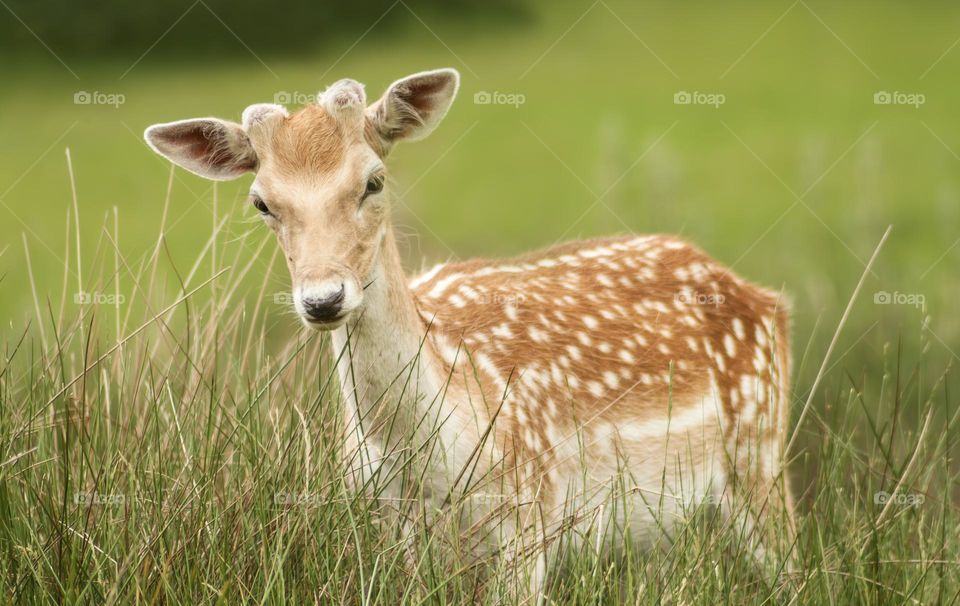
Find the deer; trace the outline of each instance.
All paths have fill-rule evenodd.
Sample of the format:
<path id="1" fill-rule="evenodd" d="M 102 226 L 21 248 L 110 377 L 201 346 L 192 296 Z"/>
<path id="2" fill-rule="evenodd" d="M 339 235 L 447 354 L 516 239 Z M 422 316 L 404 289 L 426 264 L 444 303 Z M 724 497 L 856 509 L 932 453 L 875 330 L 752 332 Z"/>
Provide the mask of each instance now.
<path id="1" fill-rule="evenodd" d="M 144 131 L 148 146 L 177 165 L 208 180 L 232 180 L 251 173 L 250 203 L 279 242 L 289 268 L 295 312 L 309 330 L 328 332 L 340 385 L 346 465 L 358 485 L 397 472 L 413 449 L 423 453 L 422 498 L 435 511 L 452 502 L 472 504 L 458 523 L 494 529 L 475 548 L 495 556 L 513 576 L 506 586 L 542 598 L 558 532 L 568 528 L 607 527 L 597 538 L 600 549 L 614 549 L 617 535 L 649 548 L 664 544 L 691 505 L 709 504 L 750 535 L 753 554 L 762 559 L 774 552 L 773 526 L 794 529 L 793 497 L 785 473 L 784 446 L 789 420 L 790 384 L 789 312 L 783 294 L 752 284 L 677 235 L 634 235 L 568 242 L 510 259 L 447 261 L 411 277 L 404 270 L 391 218 L 391 181 L 385 162 L 396 143 L 427 137 L 446 115 L 459 89 L 459 72 L 450 68 L 417 73 L 393 82 L 379 99 L 368 105 L 364 86 L 351 79 L 338 80 L 297 112 L 268 102 L 245 108 L 240 123 L 209 117 L 155 124 Z"/>

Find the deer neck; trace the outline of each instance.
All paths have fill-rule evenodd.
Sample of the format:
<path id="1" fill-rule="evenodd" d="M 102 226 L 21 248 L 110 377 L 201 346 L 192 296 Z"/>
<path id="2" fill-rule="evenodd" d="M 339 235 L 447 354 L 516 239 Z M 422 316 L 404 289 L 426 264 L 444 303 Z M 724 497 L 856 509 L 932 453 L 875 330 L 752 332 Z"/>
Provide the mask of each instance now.
<path id="1" fill-rule="evenodd" d="M 427 328 L 419 315 L 402 266 L 392 228 L 388 227 L 383 239 L 376 263 L 366 282 L 363 304 L 348 322 L 333 332 L 332 342 L 345 403 L 348 426 L 356 425 L 363 439 L 377 445 L 388 438 L 392 441 L 411 436 L 414 428 L 436 399 L 438 387 L 435 383 L 436 372 L 431 372 L 436 359 L 424 337 Z"/>

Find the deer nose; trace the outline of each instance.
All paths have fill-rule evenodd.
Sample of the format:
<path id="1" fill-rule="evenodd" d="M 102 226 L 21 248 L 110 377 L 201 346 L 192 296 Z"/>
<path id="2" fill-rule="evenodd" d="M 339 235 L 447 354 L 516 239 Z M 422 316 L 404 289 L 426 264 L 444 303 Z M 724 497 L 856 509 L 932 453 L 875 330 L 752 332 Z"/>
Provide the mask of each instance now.
<path id="1" fill-rule="evenodd" d="M 305 313 L 313 320 L 324 322 L 335 320 L 342 308 L 345 295 L 344 285 L 340 284 L 339 290 L 323 297 L 305 297 L 302 302 Z"/>

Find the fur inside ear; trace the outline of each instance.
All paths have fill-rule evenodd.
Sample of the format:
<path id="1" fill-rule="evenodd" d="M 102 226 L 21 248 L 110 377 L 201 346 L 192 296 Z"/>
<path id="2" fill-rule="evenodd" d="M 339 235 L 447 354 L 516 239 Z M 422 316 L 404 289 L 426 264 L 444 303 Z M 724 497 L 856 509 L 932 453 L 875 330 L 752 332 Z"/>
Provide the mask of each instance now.
<path id="1" fill-rule="evenodd" d="M 425 137 L 433 131 L 448 111 L 456 95 L 459 85 L 459 73 L 453 69 L 447 68 L 415 74 L 394 82 L 380 99 L 367 110 L 368 119 L 387 147 L 400 140 L 417 140 Z"/>
<path id="2" fill-rule="evenodd" d="M 239 124 L 214 118 L 201 118 L 154 125 L 146 129 L 144 138 L 153 150 L 180 166 L 200 176 L 214 180 L 227 180 L 234 179 L 257 168 L 257 156 L 246 133 Z"/>

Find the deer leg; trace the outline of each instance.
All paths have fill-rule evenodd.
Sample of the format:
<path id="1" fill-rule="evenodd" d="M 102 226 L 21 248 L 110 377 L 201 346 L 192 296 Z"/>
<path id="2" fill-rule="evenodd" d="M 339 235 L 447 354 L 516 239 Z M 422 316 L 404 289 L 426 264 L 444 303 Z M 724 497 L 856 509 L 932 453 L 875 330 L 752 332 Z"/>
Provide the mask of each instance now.
<path id="1" fill-rule="evenodd" d="M 790 572 L 795 569 L 794 543 L 796 535 L 793 498 L 786 477 L 780 470 L 779 444 L 771 437 L 764 437 L 758 446 L 754 440 L 750 452 L 741 452 L 733 459 L 738 462 L 730 480 L 722 506 L 725 518 L 733 524 L 733 528 L 745 541 L 754 559 L 767 573 Z M 745 444 L 741 443 L 740 448 L 744 448 Z"/>
<path id="2" fill-rule="evenodd" d="M 515 510 L 516 519 L 504 523 L 501 527 L 501 591 L 495 603 L 504 604 L 542 605 L 548 603 L 545 596 L 546 582 L 551 556 L 555 552 L 554 543 L 549 542 L 538 502 L 532 504 L 522 505 Z"/>

